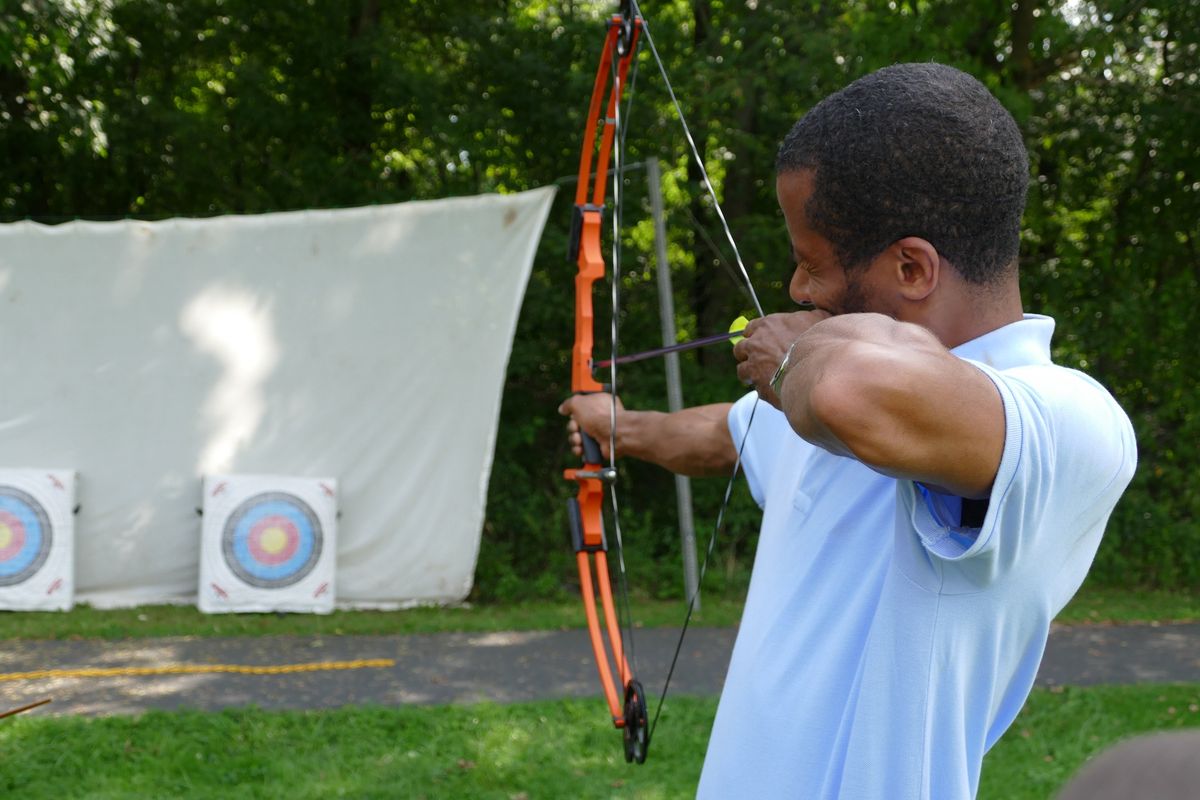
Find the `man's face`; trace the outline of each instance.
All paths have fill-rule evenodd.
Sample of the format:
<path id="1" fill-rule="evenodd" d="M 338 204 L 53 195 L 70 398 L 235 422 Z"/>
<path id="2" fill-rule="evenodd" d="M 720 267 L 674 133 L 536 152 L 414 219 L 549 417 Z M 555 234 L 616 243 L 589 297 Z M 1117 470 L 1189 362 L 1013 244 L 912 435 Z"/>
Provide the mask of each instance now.
<path id="1" fill-rule="evenodd" d="M 805 207 L 813 191 L 814 176 L 810 169 L 780 174 L 777 178 L 777 196 L 785 217 L 796 267 L 788 292 L 795 303 L 810 304 L 833 315 L 872 311 L 885 313 L 872 286 L 870 266 L 856 269 L 848 275 L 838 262 L 832 244 L 808 225 Z"/>

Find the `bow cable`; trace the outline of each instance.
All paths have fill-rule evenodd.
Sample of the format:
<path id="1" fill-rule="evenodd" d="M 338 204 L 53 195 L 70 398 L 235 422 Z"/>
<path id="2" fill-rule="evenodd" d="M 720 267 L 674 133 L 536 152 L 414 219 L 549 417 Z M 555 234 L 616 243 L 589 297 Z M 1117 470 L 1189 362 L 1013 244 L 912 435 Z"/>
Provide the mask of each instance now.
<path id="1" fill-rule="evenodd" d="M 623 150 L 628 124 L 623 125 L 618 104 L 615 122 L 618 134 L 614 138 L 613 204 L 612 297 L 610 381 L 612 398 L 610 410 L 610 468 L 615 472 L 617 393 L 617 365 L 619 361 L 618 338 L 618 322 L 620 310 L 620 235 L 624 205 L 621 190 Z M 733 253 L 738 268 L 759 317 L 765 315 L 731 230 L 661 58 L 655 46 L 648 26 L 636 0 L 628 0 L 632 14 L 640 19 L 641 33 L 649 47 L 675 110 L 694 160 L 700 171 L 703 182 Z M 724 525 L 724 516 L 741 466 L 743 453 L 761 397 L 757 397 L 753 406 L 737 450 L 735 461 L 698 575 L 697 587 L 689 598 L 687 611 L 652 722 L 645 734 L 643 752 L 649 748 L 664 706 L 671 679 L 676 668 L 683 643 L 717 538 Z M 619 577 L 626 615 L 630 656 L 633 666 L 633 674 L 637 674 L 637 663 L 622 537 L 620 529 L 615 484 L 608 485 L 613 515 Z M 626 119 L 632 103 L 632 91 L 626 103 Z M 614 68 L 614 81 L 619 81 L 619 76 Z M 633 82 L 637 75 L 635 58 Z"/>
<path id="2" fill-rule="evenodd" d="M 618 354 L 619 336 L 621 253 L 621 233 L 624 205 L 622 187 L 625 137 L 628 131 L 627 120 L 632 101 L 632 93 L 626 100 L 626 116 L 622 116 L 619 102 L 614 107 L 614 123 L 617 134 L 613 139 L 613 151 L 612 194 L 614 211 L 612 215 L 612 263 L 610 279 L 612 309 L 610 323 L 610 353 Z M 619 588 L 622 600 L 624 621 L 622 637 L 626 642 L 633 675 L 638 675 L 636 648 L 633 632 L 632 606 L 630 598 L 615 480 L 607 483 L 612 514 L 618 569 Z M 609 446 L 609 467 L 616 474 L 616 428 L 618 385 L 617 362 L 609 364 L 611 392 Z M 620 98 L 623 89 L 620 72 L 614 58 L 612 70 L 612 79 L 616 96 Z M 633 60 L 634 73 L 631 83 L 636 80 L 637 59 L 635 54 Z"/>

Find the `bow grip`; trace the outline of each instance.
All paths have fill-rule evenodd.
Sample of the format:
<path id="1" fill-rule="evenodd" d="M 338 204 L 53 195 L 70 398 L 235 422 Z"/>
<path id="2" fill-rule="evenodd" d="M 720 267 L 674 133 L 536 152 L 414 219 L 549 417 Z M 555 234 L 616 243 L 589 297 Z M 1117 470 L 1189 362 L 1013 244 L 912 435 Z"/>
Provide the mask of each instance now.
<path id="1" fill-rule="evenodd" d="M 580 432 L 582 445 L 584 463 L 588 465 L 600 465 L 604 464 L 602 453 L 599 443 L 591 436 L 580 428 Z"/>

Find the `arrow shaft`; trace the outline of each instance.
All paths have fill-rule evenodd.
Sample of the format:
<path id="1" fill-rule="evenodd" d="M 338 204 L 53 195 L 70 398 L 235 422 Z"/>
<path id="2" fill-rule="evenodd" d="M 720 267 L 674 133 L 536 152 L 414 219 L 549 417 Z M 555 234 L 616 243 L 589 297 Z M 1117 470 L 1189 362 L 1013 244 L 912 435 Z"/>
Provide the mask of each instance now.
<path id="1" fill-rule="evenodd" d="M 46 698 L 41 700 L 16 708 L 0 713 L 0 718 L 3 718 L 16 715 L 49 703 L 52 702 L 52 698 Z"/>
<path id="2" fill-rule="evenodd" d="M 593 362 L 593 368 L 605 368 L 614 364 L 621 365 L 663 356 L 672 353 L 685 351 L 699 348 L 729 340 L 744 334 L 744 329 L 725 333 L 711 335 L 672 345 L 620 356 L 614 359 L 606 359 Z"/>

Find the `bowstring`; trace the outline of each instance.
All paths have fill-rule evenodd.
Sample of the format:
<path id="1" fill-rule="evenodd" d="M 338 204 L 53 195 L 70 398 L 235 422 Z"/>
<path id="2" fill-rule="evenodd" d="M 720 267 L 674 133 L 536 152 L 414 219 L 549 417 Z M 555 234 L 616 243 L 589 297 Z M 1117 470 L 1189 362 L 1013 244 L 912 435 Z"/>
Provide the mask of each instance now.
<path id="1" fill-rule="evenodd" d="M 653 739 L 657 724 L 663 709 L 671 680 L 679 659 L 684 639 L 690 623 L 710 559 L 714 551 L 717 539 L 723 528 L 725 512 L 728 506 L 733 487 L 740 472 L 742 457 L 761 397 L 756 397 L 738 448 L 734 466 L 727 484 L 712 534 L 710 536 L 697 578 L 696 588 L 690 596 L 687 611 L 675 648 L 663 689 L 659 697 L 654 716 L 647 734 L 647 748 Z"/>
<path id="2" fill-rule="evenodd" d="M 685 117 L 680 103 L 674 91 L 663 62 L 656 48 L 648 25 L 636 0 L 630 0 L 633 14 L 642 19 L 642 34 L 652 54 L 682 127 L 694 160 L 700 171 L 706 191 L 712 200 L 715 211 L 721 223 L 727 240 L 732 248 L 737 265 L 749 291 L 751 298 L 759 317 L 766 316 L 755 292 L 747 270 L 709 176 Z"/>
<path id="3" fill-rule="evenodd" d="M 633 97 L 633 90 L 636 85 L 637 64 L 636 51 L 632 56 L 634 69 L 624 116 L 621 112 L 620 100 L 622 93 L 619 59 L 611 59 L 613 90 L 618 101 L 614 105 L 614 117 L 613 158 L 614 162 L 612 192 L 614 211 L 612 218 L 612 266 L 610 278 L 612 306 L 610 325 L 610 350 L 613 362 L 610 366 L 610 397 L 609 467 L 616 474 L 616 453 L 618 380 L 616 358 L 618 353 L 619 338 L 621 250 L 621 234 L 624 206 L 621 186 L 623 175 L 624 144 L 628 128 L 627 120 Z M 614 479 L 607 484 L 612 516 L 618 566 L 619 607 L 618 620 L 621 631 L 623 652 L 628 654 L 629 679 L 638 673 L 636 646 L 633 630 L 632 604 L 630 599 L 616 484 Z M 618 672 L 624 679 L 626 671 L 623 664 L 617 663 Z"/>

